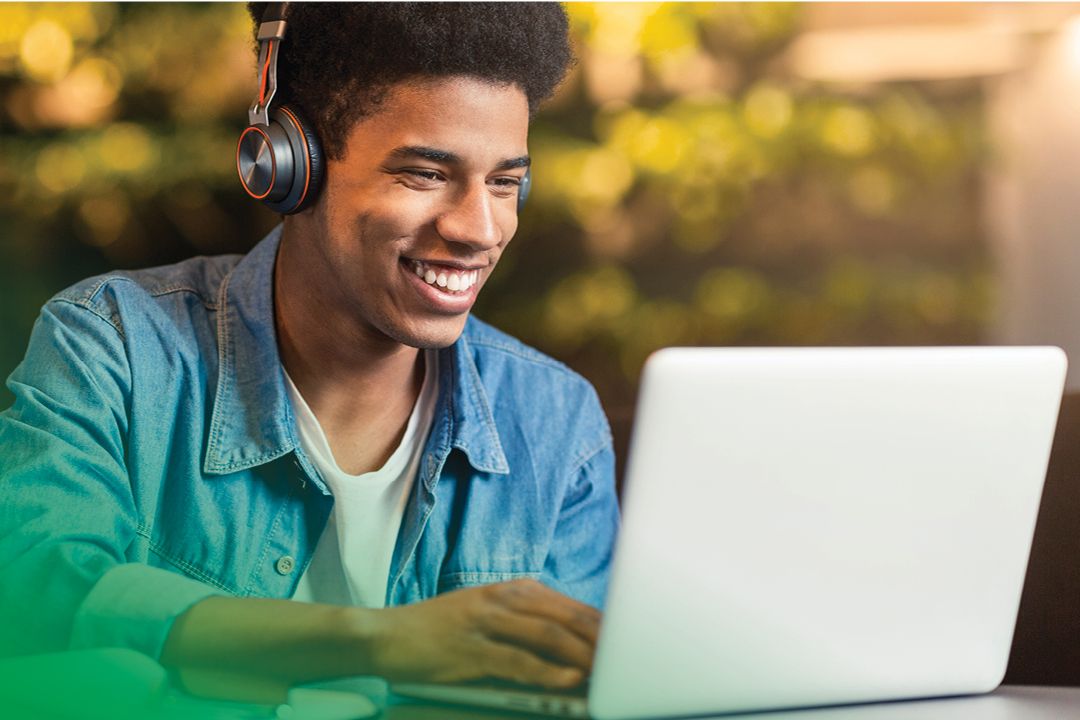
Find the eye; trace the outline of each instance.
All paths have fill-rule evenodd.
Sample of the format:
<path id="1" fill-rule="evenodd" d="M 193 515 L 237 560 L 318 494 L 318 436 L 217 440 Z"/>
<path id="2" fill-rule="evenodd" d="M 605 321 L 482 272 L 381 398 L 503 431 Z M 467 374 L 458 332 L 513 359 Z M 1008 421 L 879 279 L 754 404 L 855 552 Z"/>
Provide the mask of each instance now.
<path id="1" fill-rule="evenodd" d="M 435 170 L 420 168 L 409 168 L 402 171 L 407 174 L 425 181 L 436 182 L 442 180 L 443 178 L 442 174 Z"/>
<path id="2" fill-rule="evenodd" d="M 439 170 L 421 167 L 391 168 L 386 171 L 397 177 L 396 181 L 408 188 L 415 190 L 427 190 L 436 189 L 444 185 L 446 181 L 445 175 Z"/>
<path id="3" fill-rule="evenodd" d="M 517 190 L 521 184 L 521 179 L 513 176 L 501 176 L 490 179 L 489 183 L 494 189 L 496 193 L 501 197 L 516 195 Z"/>

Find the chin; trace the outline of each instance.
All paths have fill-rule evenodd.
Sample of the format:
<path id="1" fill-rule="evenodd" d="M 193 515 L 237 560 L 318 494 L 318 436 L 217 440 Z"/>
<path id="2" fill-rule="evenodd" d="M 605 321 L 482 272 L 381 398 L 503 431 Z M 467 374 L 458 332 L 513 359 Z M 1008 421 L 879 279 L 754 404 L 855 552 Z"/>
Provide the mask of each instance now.
<path id="1" fill-rule="evenodd" d="M 454 344 L 462 334 L 468 315 L 464 316 L 417 323 L 397 335 L 396 339 L 403 344 L 420 349 L 440 349 L 448 347 Z"/>

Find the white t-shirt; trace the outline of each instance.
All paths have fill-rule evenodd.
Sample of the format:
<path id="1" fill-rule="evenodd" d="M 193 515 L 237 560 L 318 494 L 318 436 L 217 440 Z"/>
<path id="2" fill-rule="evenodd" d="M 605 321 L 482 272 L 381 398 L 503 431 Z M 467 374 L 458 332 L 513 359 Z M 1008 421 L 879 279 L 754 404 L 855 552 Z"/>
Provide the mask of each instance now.
<path id="1" fill-rule="evenodd" d="M 328 523 L 317 545 L 312 561 L 300 579 L 293 600 L 378 608 L 384 606 L 390 567 L 400 525 L 434 415 L 438 383 L 437 351 L 427 350 L 425 354 L 425 374 L 423 384 L 400 444 L 380 469 L 359 475 L 350 475 L 343 471 L 333 457 L 328 441 L 317 419 L 286 372 L 288 391 L 297 419 L 301 446 L 321 474 L 335 501 Z"/>

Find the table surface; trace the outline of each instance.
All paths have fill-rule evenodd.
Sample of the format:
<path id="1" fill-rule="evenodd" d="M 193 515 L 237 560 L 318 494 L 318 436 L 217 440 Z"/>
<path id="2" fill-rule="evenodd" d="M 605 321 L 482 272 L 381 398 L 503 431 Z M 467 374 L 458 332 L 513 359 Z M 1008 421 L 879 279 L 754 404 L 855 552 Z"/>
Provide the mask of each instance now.
<path id="1" fill-rule="evenodd" d="M 740 718 L 747 720 L 1061 720 L 1080 717 L 1080 688 L 1017 686 L 1003 686 L 992 694 L 972 697 L 912 701 L 805 710 L 718 716 L 728 720 Z M 511 713 L 465 709 L 411 703 L 387 706 L 381 717 L 387 720 L 490 720 L 494 718 L 515 718 L 519 720 L 528 716 Z"/>
<path id="2" fill-rule="evenodd" d="M 715 716 L 727 720 L 1061 720 L 1080 717 L 1080 688 L 1021 686 L 1005 686 L 988 695 L 956 698 L 910 701 L 763 713 Z M 409 701 L 391 701 L 387 703 L 381 702 L 380 720 L 527 720 L 533 716 L 510 712 L 469 708 Z M 176 708 L 177 714 L 169 714 L 168 718 L 198 718 L 208 720 L 236 720 L 267 716 L 245 713 L 240 709 L 195 701 Z M 325 709 L 308 703 L 304 711 L 277 716 L 297 720 L 352 720 L 347 713 L 336 712 L 328 702 Z"/>
<path id="3" fill-rule="evenodd" d="M 77 652 L 0 661 L 0 716 L 51 719 L 105 720 L 159 718 L 167 720 L 234 720 L 264 718 L 283 720 L 349 720 L 376 715 L 387 720 L 489 720 L 503 718 L 521 720 L 530 716 L 517 713 L 449 706 L 413 701 L 388 694 L 384 682 L 374 678 L 355 678 L 329 683 L 327 689 L 294 691 L 290 694 L 291 706 L 261 706 L 202 700 L 171 690 L 164 694 L 164 669 L 149 659 L 130 651 L 104 651 Z M 1004 686 L 987 695 L 721 716 L 728 719 L 767 720 L 1057 720 L 1080 717 L 1080 687 Z"/>

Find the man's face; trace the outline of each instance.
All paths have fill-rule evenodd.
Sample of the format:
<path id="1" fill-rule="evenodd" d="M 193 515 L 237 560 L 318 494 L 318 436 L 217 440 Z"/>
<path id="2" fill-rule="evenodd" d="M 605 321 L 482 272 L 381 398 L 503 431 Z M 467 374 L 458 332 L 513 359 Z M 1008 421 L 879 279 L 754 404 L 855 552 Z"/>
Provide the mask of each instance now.
<path id="1" fill-rule="evenodd" d="M 515 86 L 489 84 L 470 77 L 412 80 L 393 86 L 376 112 L 360 121 L 350 134 L 343 159 L 327 163 L 327 185 L 312 212 L 316 228 L 310 259 L 319 276 L 308 279 L 323 285 L 317 292 L 327 294 L 332 308 L 355 318 L 363 332 L 415 347 L 444 347 L 456 341 L 478 294 L 516 230 L 518 184 L 527 170 L 528 103 L 525 94 Z"/>

